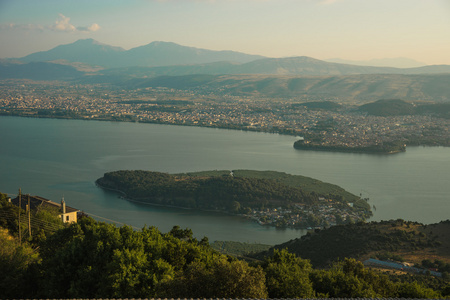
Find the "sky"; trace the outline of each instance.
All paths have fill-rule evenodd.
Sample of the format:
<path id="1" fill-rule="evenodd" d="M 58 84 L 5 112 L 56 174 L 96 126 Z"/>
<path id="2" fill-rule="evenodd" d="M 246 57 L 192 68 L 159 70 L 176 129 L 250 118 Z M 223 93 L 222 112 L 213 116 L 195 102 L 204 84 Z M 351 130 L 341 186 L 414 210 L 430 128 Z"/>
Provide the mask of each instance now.
<path id="1" fill-rule="evenodd" d="M 270 57 L 308 56 L 319 59 L 340 58 L 350 60 L 365 60 L 387 58 L 406 57 L 428 64 L 450 64 L 450 0 L 120 0 L 0 0 L 0 58 L 17 58 L 39 51 L 45 51 L 62 44 L 68 44 L 80 39 L 92 38 L 102 43 L 127 49 L 148 44 L 154 41 L 172 42 L 186 46 L 216 50 L 230 50 Z"/>

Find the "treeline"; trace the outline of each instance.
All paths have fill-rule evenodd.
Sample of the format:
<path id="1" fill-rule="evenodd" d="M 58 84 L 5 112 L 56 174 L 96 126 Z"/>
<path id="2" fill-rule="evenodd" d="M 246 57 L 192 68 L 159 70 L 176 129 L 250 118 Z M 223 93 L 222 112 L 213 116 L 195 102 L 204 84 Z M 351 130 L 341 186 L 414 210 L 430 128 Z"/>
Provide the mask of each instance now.
<path id="1" fill-rule="evenodd" d="M 288 251 L 311 261 L 315 267 L 326 267 L 331 263 L 347 257 L 358 259 L 376 258 L 384 260 L 391 259 L 403 261 L 401 254 L 414 253 L 419 255 L 428 251 L 439 252 L 445 259 L 450 260 L 450 253 L 445 249 L 450 228 L 450 221 L 444 221 L 440 223 L 431 225 L 423 225 L 419 223 L 400 220 L 396 220 L 366 223 L 361 222 L 339 226 L 334 226 L 324 230 L 315 230 L 300 238 L 275 246 L 266 253 L 254 255 L 258 258 L 264 257 L 276 249 L 288 249 Z M 426 261 L 424 266 L 428 267 L 430 263 Z M 441 264 L 442 270 L 446 271 L 445 266 Z M 442 232 L 438 236 L 437 231 Z"/>
<path id="2" fill-rule="evenodd" d="M 74 223 L 38 240 L 21 243 L 5 229 L 0 230 L 0 298 L 310 298 L 314 297 L 353 298 L 436 298 L 448 296 L 448 289 L 433 290 L 416 282 L 395 282 L 385 275 L 366 268 L 359 262 L 353 259 L 345 259 L 332 265 L 328 270 L 314 269 L 309 261 L 283 250 L 277 251 L 258 262 L 249 263 L 218 253 L 210 247 L 207 239 L 198 240 L 192 237 L 192 230 L 175 227 L 169 232 L 164 234 L 154 227 L 145 227 L 138 232 L 127 226 L 119 227 L 84 217 L 78 223 Z M 2 206 L 9 205 L 2 202 Z"/>
<path id="3" fill-rule="evenodd" d="M 409 103 L 400 99 L 382 99 L 377 101 L 362 105 L 358 107 L 358 110 L 364 112 L 368 113 L 370 115 L 387 117 L 388 116 L 411 115 L 432 115 L 436 117 L 445 118 L 450 118 L 450 104 L 448 103 L 420 104 L 416 105 Z"/>
<path id="4" fill-rule="evenodd" d="M 165 173 L 145 171 L 115 171 L 107 173 L 101 178 L 96 181 L 99 186 L 104 188 L 121 191 L 129 198 L 155 204 L 168 205 L 191 208 L 223 210 L 235 213 L 246 213 L 253 208 L 263 209 L 264 208 L 283 207 L 290 208 L 296 203 L 312 204 L 318 201 L 319 194 L 306 192 L 301 188 L 287 185 L 279 181 L 265 178 L 254 178 L 233 176 L 229 173 L 221 176 L 194 176 L 172 175 Z M 336 201 L 343 201 L 342 197 L 334 195 Z"/>

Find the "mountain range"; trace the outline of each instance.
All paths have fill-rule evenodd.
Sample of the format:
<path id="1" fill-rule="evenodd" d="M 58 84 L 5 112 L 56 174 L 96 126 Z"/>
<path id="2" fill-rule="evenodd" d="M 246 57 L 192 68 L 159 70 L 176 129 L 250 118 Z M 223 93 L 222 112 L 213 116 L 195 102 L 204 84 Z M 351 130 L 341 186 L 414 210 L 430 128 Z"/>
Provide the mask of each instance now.
<path id="1" fill-rule="evenodd" d="M 38 52 L 18 59 L 0 59 L 0 79 L 65 80 L 75 81 L 81 83 L 105 83 L 120 85 L 124 88 L 155 87 L 165 87 L 181 89 L 194 89 L 240 96 L 245 96 L 324 99 L 340 99 L 344 101 L 365 103 L 376 100 L 397 98 L 409 101 L 427 101 L 450 102 L 450 65 L 439 65 L 410 68 L 376 67 L 328 62 L 304 56 L 281 58 L 271 58 L 230 51 L 216 51 L 183 46 L 167 42 L 155 42 L 128 50 L 103 44 L 91 39 L 85 39 L 66 45 L 61 45 L 47 51 Z"/>
<path id="2" fill-rule="evenodd" d="M 363 66 L 391 67 L 404 68 L 412 68 L 426 66 L 426 64 L 418 61 L 403 57 L 398 57 L 396 58 L 385 58 L 381 59 L 361 60 L 346 60 L 338 58 L 326 59 L 326 61 L 331 62 L 345 64 L 349 64 Z"/>
<path id="3" fill-rule="evenodd" d="M 183 46 L 174 43 L 157 41 L 146 45 L 126 50 L 119 47 L 115 47 L 100 43 L 92 39 L 83 39 L 70 44 L 57 46 L 51 50 L 33 53 L 19 59 L 25 62 L 43 61 L 66 60 L 72 62 L 81 62 L 106 68 L 112 68 L 134 66 L 145 66 L 150 67 L 208 63 L 219 61 L 229 61 L 243 63 L 262 58 L 264 56 L 252 55 L 231 51 L 216 51 Z"/>
<path id="4" fill-rule="evenodd" d="M 226 94 L 240 96 L 252 96 L 266 98 L 298 98 L 330 100 L 350 103 L 354 102 L 365 103 L 381 99 L 404 99 L 410 101 L 426 101 L 449 102 L 450 88 L 450 74 L 411 75 L 389 74 L 375 74 L 335 76 L 295 76 L 265 75 L 199 75 L 169 76 L 160 76 L 148 78 L 137 78 L 130 80 L 117 80 L 116 84 L 129 88 L 163 87 L 184 90 L 210 91 L 216 94 Z M 110 80 L 115 77 L 111 75 Z"/>
<path id="5" fill-rule="evenodd" d="M 350 64 L 328 62 L 304 56 L 281 58 L 270 58 L 231 51 L 217 51 L 183 46 L 169 42 L 155 42 L 128 50 L 119 47 L 115 47 L 100 43 L 92 39 L 84 39 L 65 45 L 61 45 L 47 51 L 37 52 L 18 59 L 22 62 L 57 62 L 66 61 L 70 63 L 84 63 L 93 66 L 99 66 L 110 70 L 102 72 L 102 74 L 125 74 L 135 77 L 146 77 L 166 75 L 213 74 L 257 74 L 318 76 L 327 75 L 331 76 L 361 74 L 425 74 L 450 73 L 450 66 L 446 65 L 425 66 L 412 68 L 404 68 L 361 66 Z"/>

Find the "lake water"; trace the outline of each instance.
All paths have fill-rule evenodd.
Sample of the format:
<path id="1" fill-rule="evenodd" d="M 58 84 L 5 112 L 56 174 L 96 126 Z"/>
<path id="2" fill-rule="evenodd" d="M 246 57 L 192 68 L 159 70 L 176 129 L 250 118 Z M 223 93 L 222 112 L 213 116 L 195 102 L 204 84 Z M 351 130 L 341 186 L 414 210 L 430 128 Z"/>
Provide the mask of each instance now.
<path id="1" fill-rule="evenodd" d="M 0 192 L 16 194 L 20 187 L 24 193 L 38 195 L 58 202 L 63 195 L 68 205 L 105 218 L 139 227 L 146 225 L 158 227 L 162 232 L 167 232 L 175 225 L 191 228 L 197 237 L 208 236 L 210 240 L 228 240 L 277 244 L 306 234 L 303 230 L 266 228 L 246 219 L 227 215 L 157 207 L 137 204 L 118 198 L 116 194 L 106 192 L 95 186 L 94 181 L 106 172 L 117 170 L 148 170 L 174 173 L 206 170 L 239 169 L 272 170 L 311 177 L 336 184 L 355 194 L 370 198 L 370 203 L 377 207 L 372 220 L 402 219 L 427 223 L 433 223 L 450 218 L 450 148 L 438 147 L 408 147 L 407 152 L 393 155 L 380 155 L 300 151 L 293 148 L 295 137 L 260 133 L 204 128 L 147 124 L 89 121 L 0 117 L 0 167 Z"/>

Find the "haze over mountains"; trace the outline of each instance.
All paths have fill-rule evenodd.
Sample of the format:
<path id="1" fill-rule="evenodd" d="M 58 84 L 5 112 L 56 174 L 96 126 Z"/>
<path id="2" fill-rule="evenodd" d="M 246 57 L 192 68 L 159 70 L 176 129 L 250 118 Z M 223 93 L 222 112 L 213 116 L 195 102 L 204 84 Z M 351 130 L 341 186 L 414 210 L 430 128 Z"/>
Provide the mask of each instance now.
<path id="1" fill-rule="evenodd" d="M 24 62 L 50 62 L 60 60 L 72 62 L 84 63 L 109 69 L 126 67 L 129 72 L 139 71 L 143 73 L 143 69 L 130 69 L 130 67 L 145 67 L 145 76 L 173 75 L 202 74 L 261 74 L 284 75 L 305 75 L 309 76 L 324 75 L 379 74 L 419 74 L 442 73 L 450 72 L 450 66 L 445 65 L 439 66 L 427 66 L 412 68 L 377 67 L 369 66 L 358 66 L 354 64 L 332 63 L 304 56 L 283 58 L 270 58 L 231 51 L 216 51 L 183 46 L 169 42 L 155 42 L 128 50 L 119 47 L 115 47 L 100 43 L 92 39 L 84 39 L 65 45 L 61 45 L 47 51 L 37 52 L 18 59 Z"/>
<path id="2" fill-rule="evenodd" d="M 31 54 L 20 59 L 25 62 L 40 61 L 50 61 L 62 59 L 73 62 L 81 62 L 101 66 L 107 68 L 111 68 L 135 66 L 166 66 L 188 64 L 198 64 L 222 61 L 227 61 L 243 63 L 255 60 L 264 56 L 252 55 L 231 51 L 215 51 L 183 46 L 174 43 L 157 41 L 146 45 L 126 50 L 119 47 L 115 47 L 100 43 L 92 39 L 79 40 L 71 44 L 58 46 L 50 50 Z"/>
<path id="3" fill-rule="evenodd" d="M 155 42 L 128 50 L 103 44 L 91 39 L 85 39 L 66 45 L 60 45 L 50 50 L 34 53 L 19 59 L 0 60 L 0 79 L 67 80 L 74 80 L 81 83 L 110 83 L 119 84 L 126 88 L 131 87 L 166 87 L 182 89 L 198 88 L 235 95 L 245 95 L 269 97 L 301 97 L 305 96 L 323 99 L 342 99 L 366 102 L 386 98 L 396 98 L 411 101 L 429 101 L 450 102 L 449 65 L 426 66 L 410 68 L 376 67 L 328 62 L 304 56 L 283 58 L 270 58 L 231 51 L 216 51 L 183 46 L 167 42 Z"/>
<path id="4" fill-rule="evenodd" d="M 385 58 L 381 59 L 361 60 L 346 60 L 338 58 L 326 59 L 326 61 L 331 62 L 345 64 L 349 64 L 363 66 L 389 67 L 404 68 L 412 68 L 426 66 L 426 64 L 415 60 L 403 57 L 398 57 L 396 58 Z"/>

